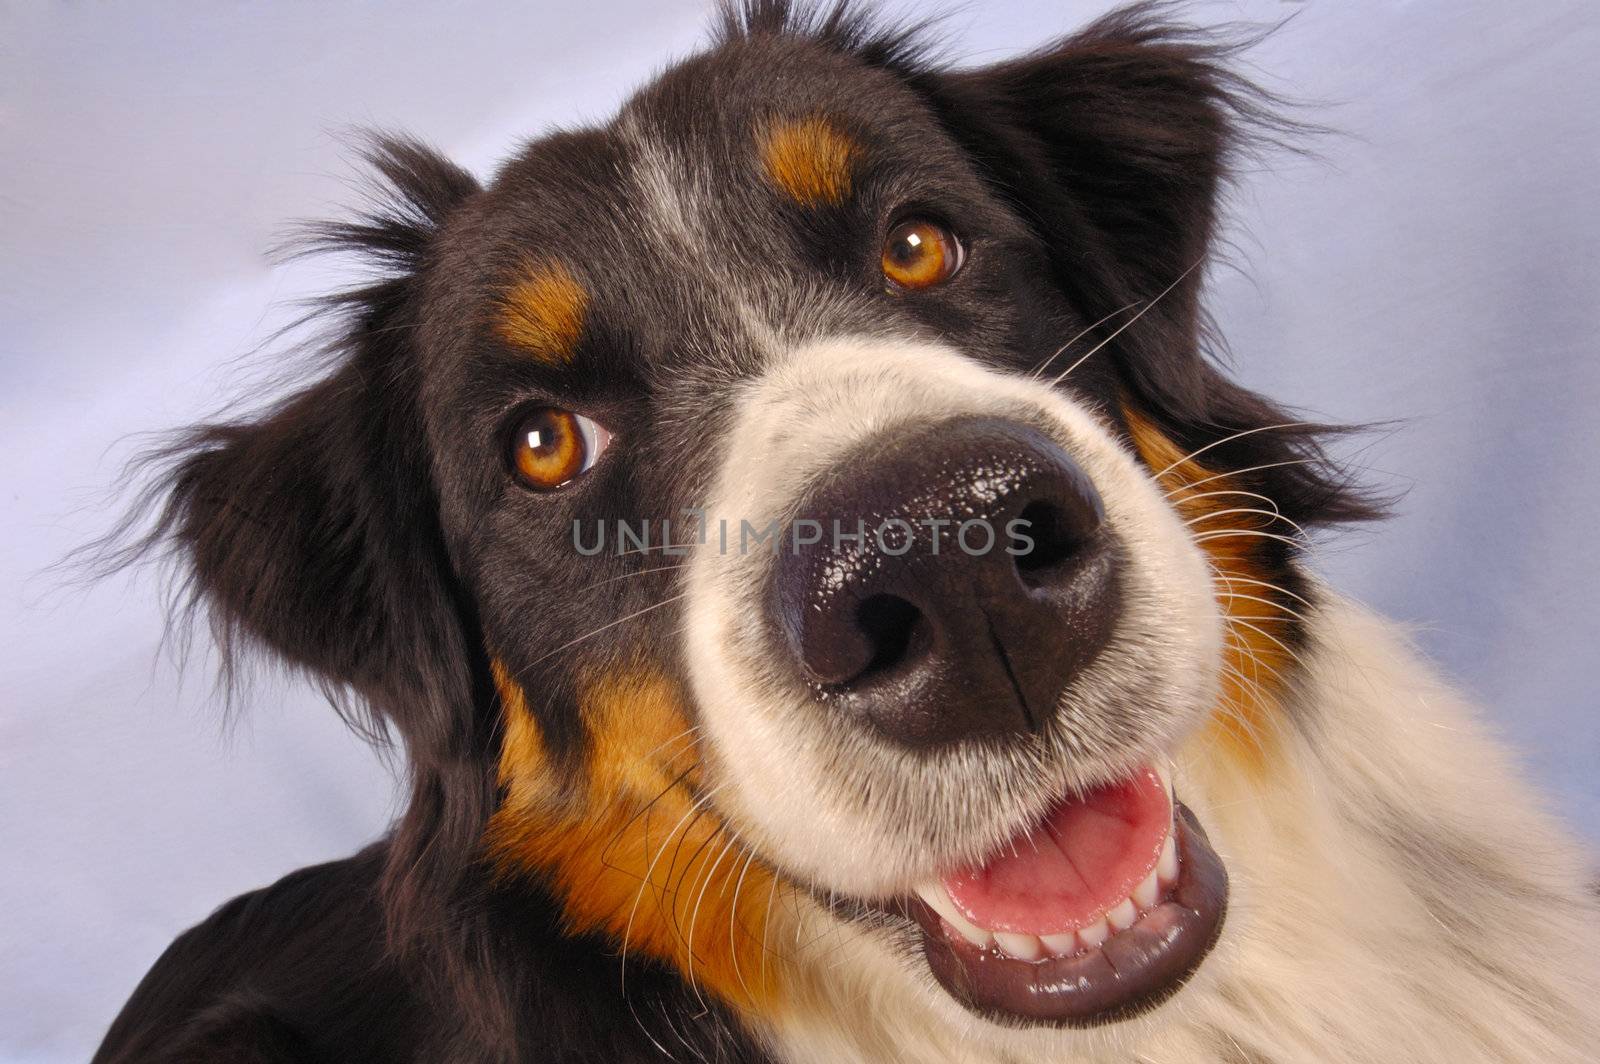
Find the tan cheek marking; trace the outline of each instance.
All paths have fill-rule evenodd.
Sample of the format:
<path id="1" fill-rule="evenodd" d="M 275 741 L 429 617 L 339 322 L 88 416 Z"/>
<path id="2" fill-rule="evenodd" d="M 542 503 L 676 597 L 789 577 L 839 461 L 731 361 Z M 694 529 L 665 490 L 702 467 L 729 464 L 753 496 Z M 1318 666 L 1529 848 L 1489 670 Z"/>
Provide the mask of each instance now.
<path id="1" fill-rule="evenodd" d="M 570 361 L 583 330 L 588 294 L 562 263 L 553 262 L 533 266 L 505 292 L 501 300 L 496 328 L 501 338 L 542 360 L 558 363 Z"/>
<path id="2" fill-rule="evenodd" d="M 1276 730 L 1279 700 L 1294 660 L 1285 642 L 1296 605 L 1271 588 L 1272 574 L 1261 562 L 1262 538 L 1248 533 L 1271 530 L 1276 520 L 1268 514 L 1239 513 L 1245 509 L 1269 509 L 1262 500 L 1239 494 L 1238 484 L 1185 457 L 1185 452 L 1134 409 L 1124 404 L 1123 411 L 1137 452 L 1152 470 L 1166 470 L 1158 481 L 1193 534 L 1206 537 L 1199 543 L 1214 570 L 1216 599 L 1227 623 L 1222 702 L 1212 716 L 1211 733 L 1239 760 L 1257 772 L 1265 772 Z"/>
<path id="3" fill-rule="evenodd" d="M 853 163 L 859 151 L 856 143 L 824 118 L 814 118 L 778 121 L 764 130 L 760 139 L 760 155 L 768 178 L 795 201 L 807 207 L 841 203 L 850 191 Z"/>
<path id="4" fill-rule="evenodd" d="M 701 776 L 699 747 L 676 686 L 651 671 L 634 671 L 597 677 L 585 687 L 582 704 L 592 743 L 585 767 L 586 794 L 576 804 L 559 798 L 523 691 L 498 661 L 492 667 L 506 717 L 499 776 L 508 796 L 491 820 L 486 842 L 503 875 L 534 869 L 548 876 L 558 890 L 571 931 L 604 933 L 629 954 L 642 953 L 673 965 L 685 978 L 736 1006 L 773 1018 L 782 1011 L 787 962 L 780 946 L 795 935 L 778 881 L 697 798 Z"/>

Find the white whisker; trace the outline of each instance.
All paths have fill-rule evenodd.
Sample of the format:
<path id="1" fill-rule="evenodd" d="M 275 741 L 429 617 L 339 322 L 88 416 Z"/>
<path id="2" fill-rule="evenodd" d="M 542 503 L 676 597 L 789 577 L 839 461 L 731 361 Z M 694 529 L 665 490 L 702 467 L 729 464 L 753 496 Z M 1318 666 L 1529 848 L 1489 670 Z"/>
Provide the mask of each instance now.
<path id="1" fill-rule="evenodd" d="M 1288 466 L 1319 464 L 1317 459 L 1305 458 L 1277 461 L 1213 474 L 1174 487 L 1164 493 L 1164 497 L 1169 498 L 1173 495 L 1216 480 Z M 1187 459 L 1180 459 L 1180 464 Z"/>
<path id="2" fill-rule="evenodd" d="M 1155 474 L 1158 479 L 1179 466 L 1214 448 L 1248 436 L 1264 432 L 1297 428 L 1310 428 L 1314 427 L 1311 423 L 1301 422 L 1292 422 L 1260 426 L 1238 432 L 1205 445 L 1174 461 Z"/>
<path id="3" fill-rule="evenodd" d="M 1276 584 L 1271 582 L 1232 572 L 1226 574 L 1214 569 L 1215 575 L 1227 582 L 1241 582 L 1261 587 L 1275 591 L 1299 602 L 1309 608 L 1316 608 L 1315 603 Z"/>
<path id="4" fill-rule="evenodd" d="M 1257 508 L 1230 508 L 1197 515 L 1184 521 L 1185 526 L 1191 526 L 1205 520 L 1238 514 L 1255 514 L 1268 517 L 1275 521 L 1285 523 L 1294 529 L 1301 536 L 1309 535 L 1302 526 L 1278 512 L 1264 510 Z"/>
<path id="5" fill-rule="evenodd" d="M 608 584 L 654 573 L 671 571 L 685 567 L 688 563 L 678 563 L 674 564 L 652 567 L 632 571 L 600 580 L 578 589 L 579 592 L 585 591 Z"/>
<path id="6" fill-rule="evenodd" d="M 1244 529 L 1229 529 L 1206 532 L 1193 537 L 1198 544 L 1217 539 L 1238 537 L 1271 539 L 1296 547 L 1301 547 L 1305 545 L 1303 541 L 1277 534 L 1260 530 Z"/>
<path id="7" fill-rule="evenodd" d="M 560 646 L 536 659 L 530 665 L 535 665 L 601 633 L 611 628 L 687 597 L 688 593 L 684 592 L 670 597 L 610 622 Z"/>
<path id="8" fill-rule="evenodd" d="M 1083 329 L 1059 347 L 1043 362 L 1028 374 L 1028 379 L 1036 380 L 1051 363 L 1061 354 L 1079 340 L 1114 317 L 1139 304 L 1135 301 L 1113 311 Z"/>
<path id="9" fill-rule="evenodd" d="M 1222 597 L 1230 599 L 1241 599 L 1251 601 L 1270 606 L 1305 624 L 1312 623 L 1304 615 L 1288 607 L 1282 605 L 1272 600 L 1256 596 L 1226 590 L 1222 592 Z"/>
<path id="10" fill-rule="evenodd" d="M 685 940 L 687 956 L 687 980 L 692 988 L 698 993 L 694 972 L 695 959 L 694 938 L 699 914 L 708 888 L 717 870 L 738 839 L 731 831 L 727 831 L 728 838 L 722 849 L 701 878 L 701 884 L 692 910 Z M 726 827 L 718 829 L 726 831 Z"/>
<path id="11" fill-rule="evenodd" d="M 653 872 L 673 838 L 692 816 L 696 816 L 708 802 L 717 788 L 713 788 L 695 799 L 669 832 L 647 866 L 637 890 L 623 934 L 619 978 L 619 988 L 625 989 L 626 963 L 632 929 L 645 891 L 650 885 Z"/>
<path id="12" fill-rule="evenodd" d="M 1224 496 L 1241 496 L 1255 499 L 1265 503 L 1274 514 L 1280 513 L 1276 501 L 1264 494 L 1236 489 L 1220 489 L 1211 491 L 1195 493 L 1174 501 L 1179 505 L 1200 499 Z M 1167 494 L 1168 497 L 1176 493 L 1179 489 L 1175 489 Z"/>
<path id="13" fill-rule="evenodd" d="M 1170 284 L 1128 321 L 1119 327 L 1088 352 L 1076 361 L 1050 383 L 1052 387 L 1060 383 L 1072 372 L 1119 335 L 1138 321 L 1181 283 L 1188 276 L 1204 262 L 1202 258 L 1187 268 Z"/>
<path id="14" fill-rule="evenodd" d="M 737 979 L 747 998 L 753 999 L 754 995 L 744 977 L 739 960 L 737 911 L 744 882 L 756 857 L 755 850 L 747 847 L 745 861 L 734 885 L 733 894 L 729 909 L 729 947 L 732 964 Z"/>
<path id="15" fill-rule="evenodd" d="M 1272 634 L 1247 621 L 1233 618 L 1226 618 L 1227 623 L 1231 625 L 1237 625 L 1251 630 L 1274 643 L 1303 668 L 1310 668 L 1296 651 Z"/>

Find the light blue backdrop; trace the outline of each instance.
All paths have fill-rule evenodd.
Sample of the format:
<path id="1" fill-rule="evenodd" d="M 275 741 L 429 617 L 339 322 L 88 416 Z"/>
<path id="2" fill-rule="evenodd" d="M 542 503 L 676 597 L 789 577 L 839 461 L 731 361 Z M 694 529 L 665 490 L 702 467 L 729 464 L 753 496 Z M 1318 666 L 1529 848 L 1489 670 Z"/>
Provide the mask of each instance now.
<path id="1" fill-rule="evenodd" d="M 355 196 L 335 131 L 372 124 L 411 129 L 482 173 L 527 134 L 608 113 L 635 83 L 700 40 L 704 9 L 686 0 L 550 5 L 345 2 L 324 5 L 10 4 L 0 10 L 0 495 L 7 509 L 0 580 L 0 1060 L 82 1061 L 140 974 L 174 934 L 224 899 L 302 864 L 344 854 L 380 831 L 393 806 L 391 777 L 304 687 L 264 682 L 233 729 L 219 725 L 203 662 L 179 679 L 156 655 L 162 627 L 151 581 L 64 592 L 40 568 L 103 527 L 127 433 L 188 423 L 238 394 L 261 395 L 272 364 L 255 354 L 293 298 L 341 282 L 323 267 L 270 268 L 262 256 L 288 219 L 334 212 Z M 1244 272 L 1216 272 L 1212 297 L 1245 379 L 1275 395 L 1338 420 L 1406 419 L 1360 454 L 1378 483 L 1410 489 L 1396 521 L 1331 543 L 1320 564 L 1338 585 L 1418 627 L 1420 642 L 1488 708 L 1566 813 L 1592 839 L 1600 838 L 1596 697 L 1597 567 L 1589 541 L 1600 517 L 1600 359 L 1600 215 L 1595 184 L 1600 168 L 1600 11 L 1584 0 L 1506 4 L 1491 0 L 1254 2 L 1196 4 L 1199 19 L 1299 17 L 1250 56 L 1271 87 L 1326 103 L 1319 117 L 1352 135 L 1322 143 L 1323 164 L 1283 159 L 1249 176 L 1236 204 Z M 980 61 L 1031 46 L 1094 15 L 1104 3 L 972 2 L 949 22 L 963 54 Z"/>

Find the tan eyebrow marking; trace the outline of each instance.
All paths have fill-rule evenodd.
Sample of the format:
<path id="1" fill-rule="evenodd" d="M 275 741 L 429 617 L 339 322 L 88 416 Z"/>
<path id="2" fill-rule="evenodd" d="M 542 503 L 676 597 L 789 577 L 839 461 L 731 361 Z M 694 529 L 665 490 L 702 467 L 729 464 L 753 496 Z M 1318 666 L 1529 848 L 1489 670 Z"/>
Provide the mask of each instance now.
<path id="1" fill-rule="evenodd" d="M 857 143 L 825 118 L 812 117 L 799 120 L 778 120 L 761 133 L 760 154 L 767 176 L 791 198 L 806 206 L 840 203 L 850 191 L 853 162 L 860 151 Z"/>
<path id="2" fill-rule="evenodd" d="M 496 330 L 504 340 L 527 351 L 540 360 L 557 363 L 570 361 L 583 328 L 588 294 L 563 263 L 552 261 L 534 265 L 502 295 Z"/>

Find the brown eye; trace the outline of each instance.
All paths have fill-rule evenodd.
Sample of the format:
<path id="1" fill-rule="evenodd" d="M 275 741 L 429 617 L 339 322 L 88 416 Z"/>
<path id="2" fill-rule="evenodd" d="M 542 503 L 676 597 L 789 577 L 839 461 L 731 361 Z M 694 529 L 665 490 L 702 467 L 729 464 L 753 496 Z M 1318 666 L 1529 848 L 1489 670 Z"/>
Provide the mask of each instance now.
<path id="1" fill-rule="evenodd" d="M 559 408 L 545 407 L 530 411 L 520 421 L 511 442 L 511 456 L 513 468 L 524 483 L 535 490 L 548 491 L 559 488 L 591 469 L 610 442 L 611 434 L 595 420 Z"/>
<path id="2" fill-rule="evenodd" d="M 909 219 L 894 226 L 887 235 L 882 254 L 882 269 L 886 278 L 898 287 L 909 289 L 922 289 L 943 282 L 952 276 L 961 265 L 962 249 L 955 236 L 945 226 L 923 219 Z"/>

